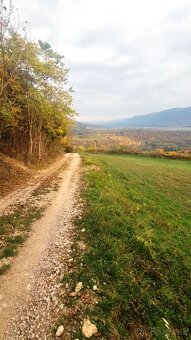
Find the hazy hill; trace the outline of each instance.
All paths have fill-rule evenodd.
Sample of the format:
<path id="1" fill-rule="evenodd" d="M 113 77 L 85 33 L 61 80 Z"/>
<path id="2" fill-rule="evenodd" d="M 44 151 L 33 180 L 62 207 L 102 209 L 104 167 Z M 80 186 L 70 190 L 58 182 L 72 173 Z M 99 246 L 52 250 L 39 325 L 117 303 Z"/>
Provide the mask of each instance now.
<path id="1" fill-rule="evenodd" d="M 187 107 L 189 108 L 177 108 L 169 109 L 164 111 L 156 112 L 140 116 L 135 116 L 131 118 L 115 120 L 112 121 L 108 124 L 112 127 L 122 127 L 139 128 L 148 127 L 163 128 L 170 127 L 168 128 L 179 127 L 191 127 L 191 107 Z"/>
<path id="2" fill-rule="evenodd" d="M 175 108 L 143 115 L 136 116 L 129 118 L 125 118 L 121 119 L 113 120 L 107 123 L 103 123 L 100 127 L 111 128 L 191 128 L 191 106 L 186 108 Z M 99 125 L 80 123 L 85 127 L 91 126 L 96 128 Z"/>

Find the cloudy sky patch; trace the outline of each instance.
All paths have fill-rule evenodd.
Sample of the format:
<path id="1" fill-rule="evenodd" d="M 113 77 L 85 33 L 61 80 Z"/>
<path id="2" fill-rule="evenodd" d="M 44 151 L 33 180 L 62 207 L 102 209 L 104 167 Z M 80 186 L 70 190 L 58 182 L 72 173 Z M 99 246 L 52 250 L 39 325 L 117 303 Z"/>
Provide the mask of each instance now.
<path id="1" fill-rule="evenodd" d="M 13 5 L 19 9 L 21 20 L 28 20 L 31 24 L 33 38 L 47 41 L 60 53 L 65 55 L 66 66 L 70 68 L 70 83 L 75 88 L 74 101 L 75 108 L 80 114 L 80 120 L 104 120 L 147 113 L 173 107 L 191 105 L 191 0 L 185 0 L 85 0 L 27 0 L 14 0 Z"/>

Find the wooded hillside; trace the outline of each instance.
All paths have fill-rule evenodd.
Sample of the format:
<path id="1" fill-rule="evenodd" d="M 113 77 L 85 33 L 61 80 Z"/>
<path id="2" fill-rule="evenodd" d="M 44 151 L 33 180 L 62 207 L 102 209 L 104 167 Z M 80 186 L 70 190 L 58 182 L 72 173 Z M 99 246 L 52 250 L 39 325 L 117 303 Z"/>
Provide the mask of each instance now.
<path id="1" fill-rule="evenodd" d="M 69 89 L 67 83 L 68 75 L 68 71 L 63 62 L 63 56 L 54 51 L 48 43 L 39 40 L 38 44 L 32 41 L 30 37 L 30 26 L 26 21 L 21 30 L 18 15 L 10 3 L 9 8 L 5 8 L 4 1 L 1 1 L 0 6 L 0 150 L 9 155 L 19 156 L 21 159 L 30 160 L 40 159 L 48 155 L 56 153 L 67 144 L 68 140 L 67 132 L 72 122 L 75 112 L 72 108 L 72 89 Z"/>

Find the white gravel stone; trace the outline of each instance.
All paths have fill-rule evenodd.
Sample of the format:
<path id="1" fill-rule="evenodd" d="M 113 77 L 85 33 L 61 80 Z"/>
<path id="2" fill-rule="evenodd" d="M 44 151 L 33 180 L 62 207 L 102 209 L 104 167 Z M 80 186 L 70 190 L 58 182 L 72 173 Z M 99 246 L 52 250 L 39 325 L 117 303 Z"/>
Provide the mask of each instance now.
<path id="1" fill-rule="evenodd" d="M 56 337 L 60 337 L 63 333 L 64 331 L 64 326 L 62 325 L 60 325 L 57 330 L 56 335 Z"/>
<path id="2" fill-rule="evenodd" d="M 83 323 L 82 330 L 83 335 L 87 338 L 91 338 L 94 334 L 96 334 L 98 330 L 97 329 L 96 325 L 92 324 L 90 320 L 88 319 L 84 319 Z"/>

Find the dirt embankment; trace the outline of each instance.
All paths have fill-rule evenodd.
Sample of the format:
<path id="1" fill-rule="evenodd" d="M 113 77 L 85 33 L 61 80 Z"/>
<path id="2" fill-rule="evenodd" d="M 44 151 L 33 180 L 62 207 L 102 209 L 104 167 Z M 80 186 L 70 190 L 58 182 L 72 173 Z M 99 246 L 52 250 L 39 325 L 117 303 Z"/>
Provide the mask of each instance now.
<path id="1" fill-rule="evenodd" d="M 26 166 L 22 163 L 13 158 L 4 155 L 4 154 L 0 153 L 0 198 L 1 198 L 10 192 L 13 191 L 13 188 L 17 188 L 25 182 L 33 175 L 33 171 L 31 170 Z"/>

